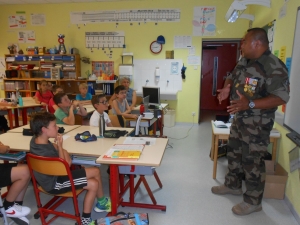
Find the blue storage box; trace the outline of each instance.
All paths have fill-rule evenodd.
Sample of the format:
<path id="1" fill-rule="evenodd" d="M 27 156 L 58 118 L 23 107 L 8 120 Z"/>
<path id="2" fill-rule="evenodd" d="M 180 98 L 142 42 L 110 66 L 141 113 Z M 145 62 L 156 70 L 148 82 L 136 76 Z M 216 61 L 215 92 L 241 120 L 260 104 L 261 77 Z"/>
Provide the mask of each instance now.
<path id="1" fill-rule="evenodd" d="M 133 166 L 119 166 L 119 173 L 122 174 L 128 174 L 145 175 L 153 175 L 154 171 L 155 171 L 155 167 L 147 166 L 134 166 L 134 169 L 131 173 L 132 167 Z"/>

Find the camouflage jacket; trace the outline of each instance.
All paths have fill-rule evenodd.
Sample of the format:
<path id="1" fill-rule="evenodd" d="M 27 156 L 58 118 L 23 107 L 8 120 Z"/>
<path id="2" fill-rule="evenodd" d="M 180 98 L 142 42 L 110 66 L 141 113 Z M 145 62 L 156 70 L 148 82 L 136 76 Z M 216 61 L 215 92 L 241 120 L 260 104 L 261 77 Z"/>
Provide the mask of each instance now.
<path id="1" fill-rule="evenodd" d="M 233 84 L 231 88 L 230 97 L 231 100 L 239 99 L 239 97 L 236 93 L 236 89 L 247 98 L 253 100 L 266 97 L 271 94 L 275 95 L 279 97 L 287 103 L 289 99 L 289 88 L 288 73 L 285 64 L 268 50 L 261 56 L 261 57 L 255 60 L 247 60 L 246 58 L 242 58 L 237 64 L 233 71 L 227 78 L 233 80 Z M 237 115 L 244 116 L 258 115 L 271 116 L 277 109 L 277 107 L 269 109 L 249 109 L 244 111 L 240 111 Z"/>

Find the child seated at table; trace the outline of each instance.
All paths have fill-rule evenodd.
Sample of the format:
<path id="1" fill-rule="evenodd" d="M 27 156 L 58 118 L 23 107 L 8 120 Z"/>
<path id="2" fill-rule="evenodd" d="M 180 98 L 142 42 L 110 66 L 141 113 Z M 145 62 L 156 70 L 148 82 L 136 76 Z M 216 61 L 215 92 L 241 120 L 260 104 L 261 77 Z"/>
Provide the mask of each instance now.
<path id="1" fill-rule="evenodd" d="M 81 83 L 79 86 L 79 92 L 81 93 L 76 95 L 76 100 L 80 101 L 81 103 L 85 105 L 86 104 L 91 104 L 92 95 L 89 93 L 88 92 L 88 87 L 86 83 Z"/>
<path id="2" fill-rule="evenodd" d="M 54 98 L 51 98 L 48 105 L 48 112 L 53 113 L 59 108 L 55 103 L 53 99 Z M 63 88 L 59 85 L 55 85 L 52 87 L 52 91 L 54 95 L 58 93 L 63 93 Z"/>
<path id="3" fill-rule="evenodd" d="M 90 126 L 94 126 L 98 127 L 99 125 L 100 114 L 104 116 L 105 124 L 106 126 L 111 127 L 113 126 L 110 119 L 109 118 L 108 114 L 104 111 L 107 110 L 108 110 L 108 102 L 106 98 L 105 94 L 99 94 L 101 95 L 97 95 L 93 96 L 91 101 L 93 106 L 95 109 L 90 119 Z"/>
<path id="4" fill-rule="evenodd" d="M 3 203 L 6 214 L 6 216 L 13 220 L 17 224 L 30 224 L 26 217 L 31 211 L 29 207 L 23 206 L 23 199 L 29 183 L 30 179 L 30 173 L 27 164 L 9 163 L 0 163 L 0 188 L 2 187 L 11 186 Z M 10 151 L 10 147 L 0 142 L 0 153 L 4 154 Z"/>
<path id="5" fill-rule="evenodd" d="M 137 119 L 138 117 L 138 115 L 133 114 L 129 114 L 131 113 L 131 109 L 128 104 L 126 98 L 126 89 L 124 85 L 119 85 L 114 89 L 114 93 L 116 97 L 116 99 L 112 101 L 112 113 L 115 115 L 121 115 L 125 117 L 126 118 L 130 118 Z"/>
<path id="6" fill-rule="evenodd" d="M 30 142 L 30 152 L 39 156 L 52 157 L 58 157 L 66 160 L 71 167 L 72 161 L 67 151 L 63 147 L 63 137 L 58 132 L 58 128 L 56 124 L 56 119 L 54 115 L 47 112 L 38 112 L 31 118 L 30 125 L 31 129 L 34 135 Z M 82 220 L 81 218 L 82 225 L 95 224 L 91 219 L 91 211 L 95 198 L 97 198 L 97 202 L 94 208 L 96 212 L 111 212 L 111 205 L 110 198 L 104 196 L 102 186 L 101 174 L 98 167 L 91 167 L 87 168 L 72 170 L 72 175 L 76 190 L 82 188 L 87 190 L 84 200 L 83 205 Z M 59 194 L 71 191 L 71 187 L 68 183 L 69 179 L 68 176 L 51 176 L 40 174 L 35 174 L 36 179 L 43 189 L 52 194 Z M 48 138 L 55 138 L 55 143 L 50 142 Z"/>
<path id="7" fill-rule="evenodd" d="M 40 87 L 38 91 L 36 91 L 34 98 L 36 104 L 40 104 L 44 106 L 44 107 L 48 107 L 49 102 L 50 100 L 53 96 L 52 92 L 48 89 L 48 84 L 46 80 L 42 80 L 40 83 Z"/>
<path id="8" fill-rule="evenodd" d="M 56 110 L 54 114 L 56 118 L 56 122 L 57 124 L 61 124 L 74 125 L 75 123 L 75 116 L 73 115 L 77 114 L 82 116 L 86 116 L 87 115 L 87 111 L 83 108 L 83 106 L 80 102 L 75 100 L 71 102 L 66 93 L 57 93 L 53 98 L 53 99 L 55 103 L 59 108 Z"/>

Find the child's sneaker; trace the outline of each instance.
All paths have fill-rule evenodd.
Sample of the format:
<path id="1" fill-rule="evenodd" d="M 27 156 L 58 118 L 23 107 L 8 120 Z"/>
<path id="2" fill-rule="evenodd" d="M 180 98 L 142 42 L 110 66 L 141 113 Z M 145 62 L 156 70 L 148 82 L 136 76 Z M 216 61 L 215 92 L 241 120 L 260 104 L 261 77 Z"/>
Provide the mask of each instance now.
<path id="1" fill-rule="evenodd" d="M 29 225 L 29 220 L 25 217 L 16 218 L 14 217 L 10 217 L 10 219 L 14 221 L 16 224 L 21 225 Z"/>
<path id="2" fill-rule="evenodd" d="M 105 203 L 100 205 L 99 200 L 97 203 L 95 207 L 94 208 L 95 211 L 98 212 L 111 212 L 111 202 L 109 198 L 105 198 L 106 202 L 105 200 Z"/>
<path id="3" fill-rule="evenodd" d="M 91 222 L 87 225 L 96 225 L 94 220 L 91 219 Z"/>
<path id="4" fill-rule="evenodd" d="M 91 219 L 93 218 L 86 218 L 82 217 L 81 220 L 81 224 L 84 225 L 97 225 L 94 223 L 96 222 Z"/>
<path id="5" fill-rule="evenodd" d="M 5 210 L 7 217 L 14 218 L 18 218 L 27 216 L 30 212 L 32 210 L 28 207 L 19 205 L 15 203 L 14 205 L 6 210 Z"/>

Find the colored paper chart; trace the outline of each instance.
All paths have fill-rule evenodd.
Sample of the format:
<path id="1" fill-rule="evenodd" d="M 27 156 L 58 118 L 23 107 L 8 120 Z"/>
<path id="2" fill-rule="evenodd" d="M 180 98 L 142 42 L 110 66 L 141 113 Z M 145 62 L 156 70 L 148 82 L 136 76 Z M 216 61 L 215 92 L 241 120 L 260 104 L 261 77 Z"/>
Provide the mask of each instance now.
<path id="1" fill-rule="evenodd" d="M 114 76 L 114 62 L 112 61 L 92 61 L 92 74 L 95 74 L 97 78 L 97 79 L 104 80 L 113 80 Z"/>

